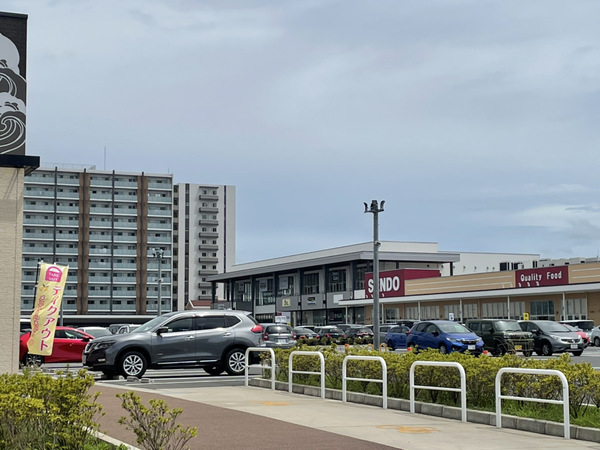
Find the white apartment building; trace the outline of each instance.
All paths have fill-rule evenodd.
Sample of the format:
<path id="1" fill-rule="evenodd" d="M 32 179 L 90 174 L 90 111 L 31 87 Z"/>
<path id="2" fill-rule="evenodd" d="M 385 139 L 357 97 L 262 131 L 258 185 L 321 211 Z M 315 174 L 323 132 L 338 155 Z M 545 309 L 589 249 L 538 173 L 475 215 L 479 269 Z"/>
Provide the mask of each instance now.
<path id="1" fill-rule="evenodd" d="M 174 275 L 173 294 L 178 306 L 209 307 L 214 300 L 224 298 L 224 289 L 222 285 L 217 286 L 213 293 L 212 284 L 206 277 L 227 271 L 235 261 L 235 186 L 180 183 L 174 186 Z"/>

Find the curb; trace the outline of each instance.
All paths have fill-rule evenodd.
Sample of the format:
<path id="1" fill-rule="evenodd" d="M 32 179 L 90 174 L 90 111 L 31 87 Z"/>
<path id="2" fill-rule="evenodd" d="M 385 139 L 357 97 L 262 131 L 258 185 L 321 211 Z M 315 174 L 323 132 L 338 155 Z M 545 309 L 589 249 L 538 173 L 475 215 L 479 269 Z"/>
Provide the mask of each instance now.
<path id="1" fill-rule="evenodd" d="M 513 429 L 560 437 L 563 437 L 564 427 L 563 423 L 545 421 L 502 414 L 502 428 Z M 452 419 L 461 420 L 461 408 L 421 402 L 415 402 L 415 413 Z M 600 429 L 570 425 L 570 432 L 571 439 L 583 440 L 593 442 L 600 443 Z M 467 421 L 496 427 L 496 414 L 492 412 L 467 409 Z M 347 402 L 382 407 L 383 403 L 383 397 L 353 392 L 347 392 Z M 317 397 L 321 396 L 320 387 L 293 384 L 292 393 Z M 388 397 L 387 404 L 388 408 L 410 412 L 410 401 L 408 400 Z M 248 380 L 251 386 L 271 389 L 271 380 L 256 378 L 252 378 Z M 342 390 L 325 389 L 325 398 L 342 401 Z M 275 390 L 289 392 L 289 386 L 287 382 L 275 381 Z"/>

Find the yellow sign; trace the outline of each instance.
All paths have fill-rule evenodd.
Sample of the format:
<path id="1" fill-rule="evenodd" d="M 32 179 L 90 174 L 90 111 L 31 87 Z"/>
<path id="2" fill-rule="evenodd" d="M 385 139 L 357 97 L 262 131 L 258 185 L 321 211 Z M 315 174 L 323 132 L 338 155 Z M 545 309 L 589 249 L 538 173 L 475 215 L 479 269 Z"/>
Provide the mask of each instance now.
<path id="1" fill-rule="evenodd" d="M 28 350 L 30 354 L 48 356 L 52 354 L 54 336 L 58 318 L 68 271 L 68 266 L 64 266 L 42 263 L 40 267 L 40 276 L 36 294 L 34 311 L 31 317 L 31 334 L 28 343 Z"/>
<path id="2" fill-rule="evenodd" d="M 523 320 L 529 320 L 529 313 L 525 312 L 523 314 Z"/>

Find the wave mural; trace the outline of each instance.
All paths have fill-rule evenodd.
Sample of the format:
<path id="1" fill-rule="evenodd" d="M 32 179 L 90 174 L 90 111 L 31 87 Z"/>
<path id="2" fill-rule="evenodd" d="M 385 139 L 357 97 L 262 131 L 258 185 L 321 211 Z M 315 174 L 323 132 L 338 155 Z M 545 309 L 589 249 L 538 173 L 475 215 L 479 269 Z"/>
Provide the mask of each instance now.
<path id="1" fill-rule="evenodd" d="M 0 154 L 25 154 L 26 110 L 26 80 L 19 72 L 19 53 L 14 43 L 4 35 L 0 33 Z"/>

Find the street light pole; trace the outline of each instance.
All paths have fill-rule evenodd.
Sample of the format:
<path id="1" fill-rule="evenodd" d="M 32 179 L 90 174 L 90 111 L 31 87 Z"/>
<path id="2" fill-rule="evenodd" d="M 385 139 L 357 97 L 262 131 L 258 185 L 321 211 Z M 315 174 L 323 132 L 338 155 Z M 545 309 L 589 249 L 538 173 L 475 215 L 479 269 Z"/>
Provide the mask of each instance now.
<path id="1" fill-rule="evenodd" d="M 162 313 L 162 304 L 161 293 L 162 287 L 162 259 L 164 254 L 164 250 L 160 248 L 158 249 L 154 248 L 153 251 L 153 256 L 158 258 L 158 299 L 157 314 L 159 317 Z"/>
<path id="2" fill-rule="evenodd" d="M 370 207 L 364 202 L 365 212 L 373 213 L 373 282 L 374 286 L 373 299 L 373 328 L 374 334 L 373 338 L 374 348 L 379 350 L 380 342 L 380 325 L 379 302 L 379 248 L 380 244 L 378 236 L 378 214 L 384 211 L 384 205 L 385 201 L 381 201 L 379 206 L 377 200 L 372 200 Z"/>

